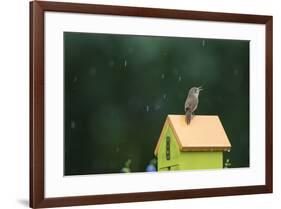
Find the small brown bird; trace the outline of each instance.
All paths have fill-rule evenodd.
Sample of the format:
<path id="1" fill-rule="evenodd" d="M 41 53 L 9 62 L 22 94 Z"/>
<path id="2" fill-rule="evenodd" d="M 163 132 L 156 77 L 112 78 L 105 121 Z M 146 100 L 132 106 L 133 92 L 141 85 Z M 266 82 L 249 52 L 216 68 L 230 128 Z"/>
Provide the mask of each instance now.
<path id="1" fill-rule="evenodd" d="M 187 98 L 185 102 L 184 111 L 185 109 L 186 123 L 188 124 L 190 123 L 193 116 L 193 113 L 197 108 L 199 101 L 199 94 L 203 89 L 200 87 L 192 87 L 189 91 Z"/>

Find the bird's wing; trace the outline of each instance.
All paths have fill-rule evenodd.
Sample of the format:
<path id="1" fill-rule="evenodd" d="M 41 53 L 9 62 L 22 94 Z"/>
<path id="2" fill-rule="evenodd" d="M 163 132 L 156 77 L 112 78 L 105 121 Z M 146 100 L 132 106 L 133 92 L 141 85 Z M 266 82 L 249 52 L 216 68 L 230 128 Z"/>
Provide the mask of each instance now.
<path id="1" fill-rule="evenodd" d="M 189 111 L 193 112 L 196 108 L 197 106 L 197 102 L 195 97 L 193 96 L 188 96 L 185 103 L 185 111 L 189 110 Z"/>

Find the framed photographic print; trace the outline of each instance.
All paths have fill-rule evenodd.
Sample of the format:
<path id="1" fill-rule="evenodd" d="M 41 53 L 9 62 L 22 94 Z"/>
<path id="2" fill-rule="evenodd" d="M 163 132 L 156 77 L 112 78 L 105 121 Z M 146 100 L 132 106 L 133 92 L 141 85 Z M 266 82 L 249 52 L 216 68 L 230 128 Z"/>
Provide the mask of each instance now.
<path id="1" fill-rule="evenodd" d="M 30 5 L 30 207 L 36 208 L 143 201 L 265 193 L 272 193 L 272 20 L 272 16 L 161 9 L 38 1 L 32 1 Z"/>

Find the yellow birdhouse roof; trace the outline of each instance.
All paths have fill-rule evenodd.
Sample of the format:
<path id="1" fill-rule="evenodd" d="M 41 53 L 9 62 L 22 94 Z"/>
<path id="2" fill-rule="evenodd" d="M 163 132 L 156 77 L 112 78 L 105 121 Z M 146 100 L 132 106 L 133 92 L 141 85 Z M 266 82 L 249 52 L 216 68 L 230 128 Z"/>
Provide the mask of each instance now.
<path id="1" fill-rule="evenodd" d="M 231 149 L 231 145 L 227 136 L 220 120 L 218 116 L 214 116 L 198 115 L 193 117 L 190 124 L 187 124 L 185 120 L 185 115 L 168 115 L 163 128 L 161 134 L 154 152 L 155 155 L 157 155 L 160 144 L 164 134 L 164 127 L 169 126 L 172 130 L 174 134 L 181 151 L 226 151 Z"/>

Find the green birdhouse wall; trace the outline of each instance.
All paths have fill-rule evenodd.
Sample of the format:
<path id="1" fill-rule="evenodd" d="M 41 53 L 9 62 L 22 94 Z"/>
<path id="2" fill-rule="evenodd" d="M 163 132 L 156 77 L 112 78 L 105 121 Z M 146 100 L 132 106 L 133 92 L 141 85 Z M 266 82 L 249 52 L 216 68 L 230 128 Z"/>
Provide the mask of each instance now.
<path id="1" fill-rule="evenodd" d="M 179 170 L 211 169 L 218 169 L 223 168 L 223 151 L 230 150 L 231 146 L 226 134 L 218 117 L 216 116 L 195 116 L 189 126 L 185 122 L 185 116 L 179 115 L 168 115 L 156 147 L 155 152 L 158 163 L 158 171 Z"/>

